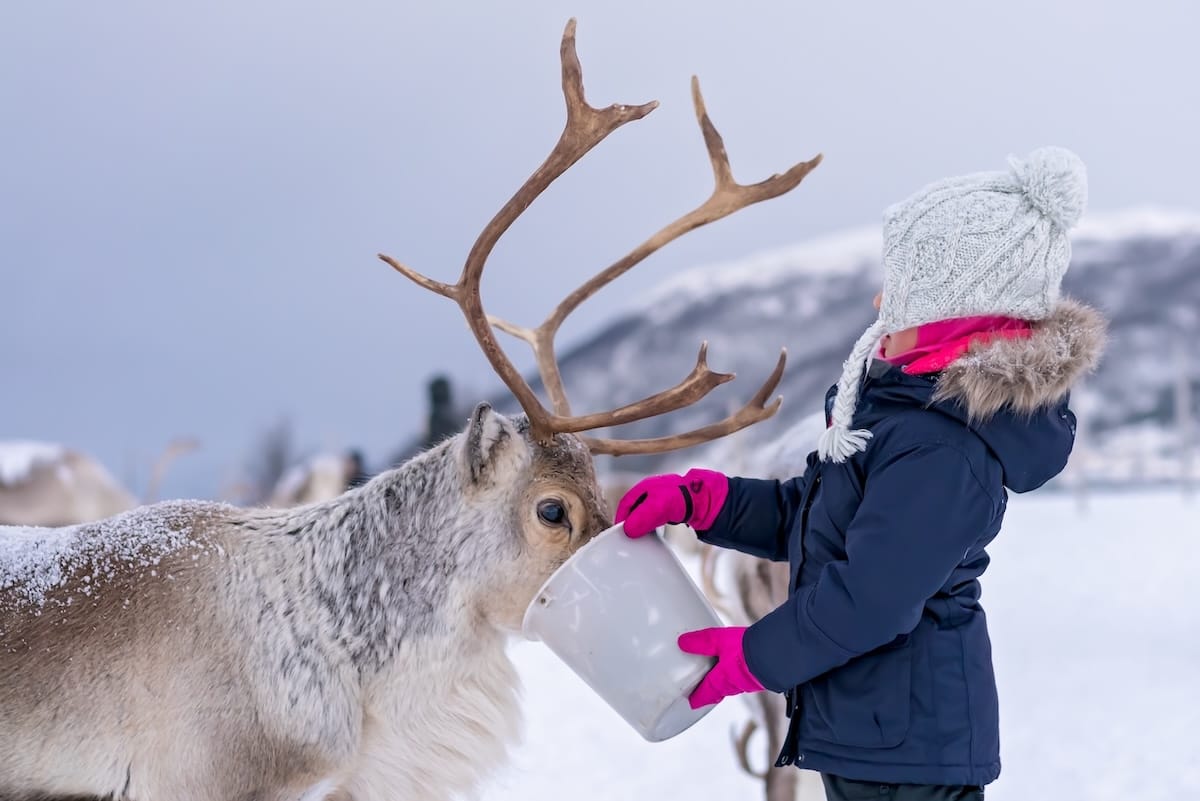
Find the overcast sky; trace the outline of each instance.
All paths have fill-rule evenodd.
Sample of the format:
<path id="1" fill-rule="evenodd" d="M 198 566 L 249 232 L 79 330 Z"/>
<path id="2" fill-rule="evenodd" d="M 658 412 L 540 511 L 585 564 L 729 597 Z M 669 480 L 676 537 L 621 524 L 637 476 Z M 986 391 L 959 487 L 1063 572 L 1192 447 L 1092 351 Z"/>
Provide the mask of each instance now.
<path id="1" fill-rule="evenodd" d="M 562 333 L 568 342 L 620 309 L 622 299 L 676 272 L 877 220 L 883 206 L 946 174 L 1003 167 L 1005 157 L 1044 144 L 1068 145 L 1089 164 L 1094 209 L 1146 204 L 1199 208 L 1197 9 L 1192 2 L 1009 1 L 1004 3 L 598 2 L 423 3 L 385 2 L 16 2 L 0 7 L 0 436 L 57 440 L 97 454 L 121 477 L 144 479 L 149 460 L 174 435 L 198 436 L 204 451 L 180 463 L 167 492 L 215 494 L 265 425 L 286 415 L 309 448 L 359 445 L 379 459 L 420 428 L 426 378 L 446 369 L 471 400 L 495 383 L 454 305 L 408 283 L 374 258 L 382 250 L 435 277 L 453 281 L 479 229 L 543 158 L 562 128 L 557 45 L 567 16 L 575 14 L 588 94 L 594 105 L 659 99 L 660 109 L 615 134 L 549 190 L 498 246 L 484 282 L 489 310 L 532 325 L 568 290 L 708 195 L 710 175 L 687 95 L 689 76 L 699 74 L 713 119 L 725 136 L 737 177 L 752 182 L 822 151 L 826 162 L 791 194 L 687 236 L 587 303 Z M 513 342 L 519 365 L 531 361 Z"/>

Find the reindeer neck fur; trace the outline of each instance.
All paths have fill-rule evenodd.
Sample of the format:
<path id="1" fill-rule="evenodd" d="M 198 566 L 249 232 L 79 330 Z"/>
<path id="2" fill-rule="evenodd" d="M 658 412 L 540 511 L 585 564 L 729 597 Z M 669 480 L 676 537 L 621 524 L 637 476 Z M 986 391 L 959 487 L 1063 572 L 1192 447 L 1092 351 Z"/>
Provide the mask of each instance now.
<path id="1" fill-rule="evenodd" d="M 409 797 L 400 788 L 410 788 L 415 797 L 438 799 L 469 790 L 502 759 L 519 730 L 518 679 L 505 650 L 506 635 L 486 618 L 484 607 L 502 569 L 520 555 L 512 518 L 514 499 L 503 496 L 505 481 L 491 491 L 462 485 L 461 435 L 331 502 L 290 510 L 252 512 L 238 522 L 248 554 L 245 588 L 257 597 L 246 608 L 246 626 L 276 632 L 262 647 L 262 669 L 274 671 L 273 687 L 297 687 L 321 677 L 356 676 L 355 692 L 362 715 L 356 752 L 335 780 L 355 798 Z M 298 643 L 327 642 L 320 669 L 298 653 Z M 266 609 L 273 613 L 269 624 L 261 618 Z"/>
<path id="2" fill-rule="evenodd" d="M 324 624 L 366 680 L 394 658 L 403 643 L 418 640 L 448 641 L 446 647 L 471 646 L 480 639 L 457 636 L 465 633 L 480 634 L 488 627 L 480 605 L 498 567 L 515 559 L 520 547 L 513 532 L 511 500 L 462 488 L 457 469 L 457 437 L 333 501 L 295 509 L 252 511 L 234 525 L 246 534 L 242 542 L 248 553 L 246 582 L 260 597 L 254 608 L 274 607 L 283 617 L 294 617 L 303 604 L 306 619 Z"/>

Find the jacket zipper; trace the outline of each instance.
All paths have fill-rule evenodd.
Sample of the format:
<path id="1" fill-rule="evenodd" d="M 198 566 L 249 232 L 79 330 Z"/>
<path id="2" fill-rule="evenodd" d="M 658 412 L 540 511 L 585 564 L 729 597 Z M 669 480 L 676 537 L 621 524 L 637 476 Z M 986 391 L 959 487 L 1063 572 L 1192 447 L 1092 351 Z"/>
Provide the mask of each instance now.
<path id="1" fill-rule="evenodd" d="M 782 767 L 803 761 L 803 754 L 794 751 L 794 744 L 798 736 L 799 717 L 794 715 L 798 708 L 799 686 L 785 692 L 786 714 L 790 721 L 780 754 L 775 764 L 776 767 Z M 795 592 L 799 585 L 801 571 L 803 566 L 803 543 L 807 533 L 809 513 L 815 500 L 816 493 L 820 486 L 821 476 L 819 472 L 814 476 L 813 485 L 808 488 L 801 514 L 801 536 L 799 545 L 802 551 L 800 565 L 792 577 L 789 589 L 789 597 Z"/>
<path id="2" fill-rule="evenodd" d="M 792 577 L 789 589 L 789 595 L 799 587 L 800 576 L 803 566 L 803 548 L 804 538 L 807 533 L 809 514 L 821 482 L 821 475 L 819 471 L 814 477 L 812 486 L 808 488 L 801 514 L 800 526 L 801 530 L 800 548 L 802 552 L 800 564 Z"/>

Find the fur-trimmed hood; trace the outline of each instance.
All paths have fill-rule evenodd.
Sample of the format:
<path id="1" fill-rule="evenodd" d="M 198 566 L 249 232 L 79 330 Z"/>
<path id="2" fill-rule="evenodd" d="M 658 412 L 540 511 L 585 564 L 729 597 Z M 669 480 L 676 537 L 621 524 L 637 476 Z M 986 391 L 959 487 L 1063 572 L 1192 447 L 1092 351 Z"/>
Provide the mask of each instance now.
<path id="1" fill-rule="evenodd" d="M 1072 301 L 1062 301 L 1051 316 L 1034 324 L 1030 337 L 978 344 L 938 375 L 909 375 L 881 360 L 872 363 L 857 406 L 853 425 L 874 429 L 913 407 L 947 416 L 961 425 L 953 430 L 981 439 L 1002 467 L 1005 487 L 1021 493 L 1041 486 L 1065 467 L 1073 446 L 1076 421 L 1067 404 L 1069 390 L 1084 375 L 1095 367 L 1103 347 L 1105 324 L 1098 312 Z M 827 417 L 839 387 L 834 385 L 826 397 Z M 867 449 L 885 447 L 878 435 Z"/>
<path id="2" fill-rule="evenodd" d="M 1031 414 L 1037 410 L 1058 403 L 1081 377 L 1094 370 L 1102 353 L 1106 332 L 1106 324 L 1100 313 L 1076 301 L 1064 300 L 1059 303 L 1049 318 L 1033 323 L 1032 336 L 1015 339 L 997 339 L 987 343 L 977 344 L 943 371 L 938 379 L 934 400 L 955 402 L 962 406 L 971 422 L 985 422 L 1006 407 L 1019 414 Z"/>

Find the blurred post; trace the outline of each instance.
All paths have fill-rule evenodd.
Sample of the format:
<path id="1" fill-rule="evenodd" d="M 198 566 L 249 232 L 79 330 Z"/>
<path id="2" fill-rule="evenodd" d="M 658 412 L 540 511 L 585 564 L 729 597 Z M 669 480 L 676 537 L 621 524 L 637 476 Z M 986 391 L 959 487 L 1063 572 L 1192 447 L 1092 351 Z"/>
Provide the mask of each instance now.
<path id="1" fill-rule="evenodd" d="M 1176 377 L 1174 399 L 1176 425 L 1179 447 L 1179 461 L 1180 479 L 1184 497 L 1190 499 L 1194 493 L 1193 474 L 1195 459 L 1196 440 L 1192 392 L 1193 375 L 1190 355 L 1182 336 L 1176 342 Z"/>
<path id="2" fill-rule="evenodd" d="M 429 449 L 447 438 L 456 434 L 463 425 L 454 401 L 452 384 L 446 375 L 437 375 L 427 385 L 429 412 L 424 440 L 422 444 L 422 449 Z"/>
<path id="3" fill-rule="evenodd" d="M 1081 383 L 1073 392 L 1071 406 L 1076 416 L 1076 428 L 1072 456 L 1068 464 L 1068 478 L 1076 498 L 1079 512 L 1084 515 L 1088 511 L 1089 495 L 1087 464 L 1090 433 L 1090 416 L 1093 406 L 1093 398 L 1086 385 Z"/>

